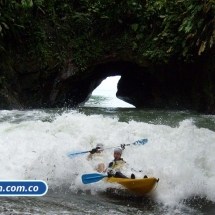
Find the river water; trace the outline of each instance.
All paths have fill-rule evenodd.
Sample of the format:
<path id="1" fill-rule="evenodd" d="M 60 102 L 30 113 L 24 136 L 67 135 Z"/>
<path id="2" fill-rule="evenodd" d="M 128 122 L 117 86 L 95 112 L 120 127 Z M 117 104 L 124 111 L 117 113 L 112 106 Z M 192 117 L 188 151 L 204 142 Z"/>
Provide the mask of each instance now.
<path id="1" fill-rule="evenodd" d="M 84 107 L 76 109 L 53 109 L 0 111 L 0 143 L 1 149 L 0 164 L 1 180 L 18 180 L 33 179 L 44 180 L 47 184 L 49 189 L 46 195 L 39 197 L 0 197 L 0 213 L 5 215 L 14 214 L 45 214 L 49 215 L 58 214 L 99 214 L 117 215 L 126 214 L 168 215 L 183 214 L 194 215 L 198 214 L 210 215 L 215 213 L 215 115 L 204 115 L 189 111 L 158 110 L 146 109 L 136 109 L 131 106 L 118 108 L 111 105 L 107 106 L 107 99 L 101 96 L 93 96 Z M 108 162 L 113 158 L 113 147 L 123 144 L 131 144 L 125 148 L 123 156 L 130 166 L 142 171 L 138 176 L 146 175 L 160 179 L 157 188 L 147 196 L 137 196 L 125 190 L 118 185 L 109 184 L 102 181 L 90 184 L 82 184 L 81 177 L 84 173 L 95 173 L 92 163 L 86 160 L 87 154 L 82 154 L 72 158 L 67 157 L 67 152 L 91 150 L 98 143 L 103 143 L 107 149 L 104 152 L 108 158 Z M 142 146 L 134 146 L 130 143 L 147 137 L 148 142 Z M 109 97 L 109 105 L 114 103 Z"/>

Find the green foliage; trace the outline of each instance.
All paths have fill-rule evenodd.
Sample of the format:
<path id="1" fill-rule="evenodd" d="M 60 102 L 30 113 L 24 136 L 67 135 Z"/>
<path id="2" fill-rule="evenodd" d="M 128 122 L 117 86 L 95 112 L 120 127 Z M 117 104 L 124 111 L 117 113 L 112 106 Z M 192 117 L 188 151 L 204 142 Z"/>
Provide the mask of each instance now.
<path id="1" fill-rule="evenodd" d="M 173 57 L 186 61 L 190 61 L 196 56 L 208 51 L 214 46 L 215 36 L 215 7 L 214 0 L 207 1 L 207 0 L 198 1 L 194 0 L 125 0 L 56 0 L 0 0 L 0 57 L 3 62 L 6 53 L 15 53 L 21 55 L 24 62 L 27 59 L 34 60 L 42 68 L 46 68 L 54 64 L 61 64 L 67 59 L 68 55 L 72 55 L 73 63 L 83 70 L 88 66 L 100 61 L 103 58 L 114 53 L 122 55 L 125 53 L 130 53 L 130 58 L 137 59 L 141 56 L 154 62 L 167 62 Z"/>

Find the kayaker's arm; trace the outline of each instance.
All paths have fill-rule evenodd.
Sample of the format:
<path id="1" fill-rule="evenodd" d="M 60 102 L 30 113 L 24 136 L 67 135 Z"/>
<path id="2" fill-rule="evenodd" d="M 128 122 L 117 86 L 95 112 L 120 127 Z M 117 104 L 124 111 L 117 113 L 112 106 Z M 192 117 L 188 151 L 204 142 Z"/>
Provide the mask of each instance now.
<path id="1" fill-rule="evenodd" d="M 97 153 L 100 148 L 101 147 L 95 147 L 97 148 L 93 148 L 90 152 L 89 150 L 90 154 L 87 156 L 87 160 L 91 160 L 92 159 L 92 155 L 96 153 Z"/>
<path id="2" fill-rule="evenodd" d="M 87 160 L 91 160 L 92 158 L 92 154 L 90 153 L 89 155 L 88 153 Z"/>

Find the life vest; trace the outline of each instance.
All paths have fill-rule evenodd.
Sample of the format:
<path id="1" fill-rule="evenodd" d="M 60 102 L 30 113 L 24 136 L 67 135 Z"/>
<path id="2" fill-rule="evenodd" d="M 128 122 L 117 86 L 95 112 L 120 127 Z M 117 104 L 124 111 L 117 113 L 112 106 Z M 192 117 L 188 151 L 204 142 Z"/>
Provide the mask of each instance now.
<path id="1" fill-rule="evenodd" d="M 115 169 L 119 169 L 126 164 L 126 161 L 123 160 L 123 158 L 118 159 L 120 160 L 113 160 L 113 161 L 109 163 L 108 168 Z"/>

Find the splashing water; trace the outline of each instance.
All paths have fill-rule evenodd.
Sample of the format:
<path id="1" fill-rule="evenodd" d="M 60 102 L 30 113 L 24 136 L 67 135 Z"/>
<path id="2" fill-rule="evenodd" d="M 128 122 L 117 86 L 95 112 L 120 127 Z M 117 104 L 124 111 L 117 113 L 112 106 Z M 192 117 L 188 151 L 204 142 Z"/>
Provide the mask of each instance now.
<path id="1" fill-rule="evenodd" d="M 103 191 L 109 186 L 101 181 L 95 184 L 84 185 L 81 181 L 81 175 L 95 172 L 93 164 L 85 159 L 87 154 L 79 155 L 71 159 L 66 154 L 71 151 L 82 151 L 91 150 L 98 143 L 103 143 L 106 148 L 110 148 L 124 144 L 129 144 L 139 139 L 148 138 L 148 143 L 142 146 L 129 145 L 123 152 L 123 157 L 129 164 L 129 166 L 142 171 L 138 176 L 146 175 L 160 179 L 158 186 L 152 195 L 157 202 L 173 207 L 190 198 L 196 196 L 215 202 L 215 165 L 214 167 L 215 159 L 214 155 L 215 147 L 215 132 L 204 128 L 198 128 L 191 119 L 187 119 L 180 122 L 178 126 L 172 127 L 165 125 L 157 125 L 144 122 L 128 121 L 130 122 L 119 122 L 118 118 L 105 117 L 101 115 L 86 115 L 77 111 L 63 111 L 59 113 L 36 111 L 1 111 L 0 126 L 0 144 L 1 148 L 0 169 L 2 173 L 0 177 L 1 180 L 32 179 L 38 179 L 46 181 L 50 188 L 57 188 L 67 186 L 71 191 L 76 193 L 80 191 L 84 192 L 88 190 L 93 194 Z M 105 149 L 106 163 L 113 159 L 113 149 Z"/>

